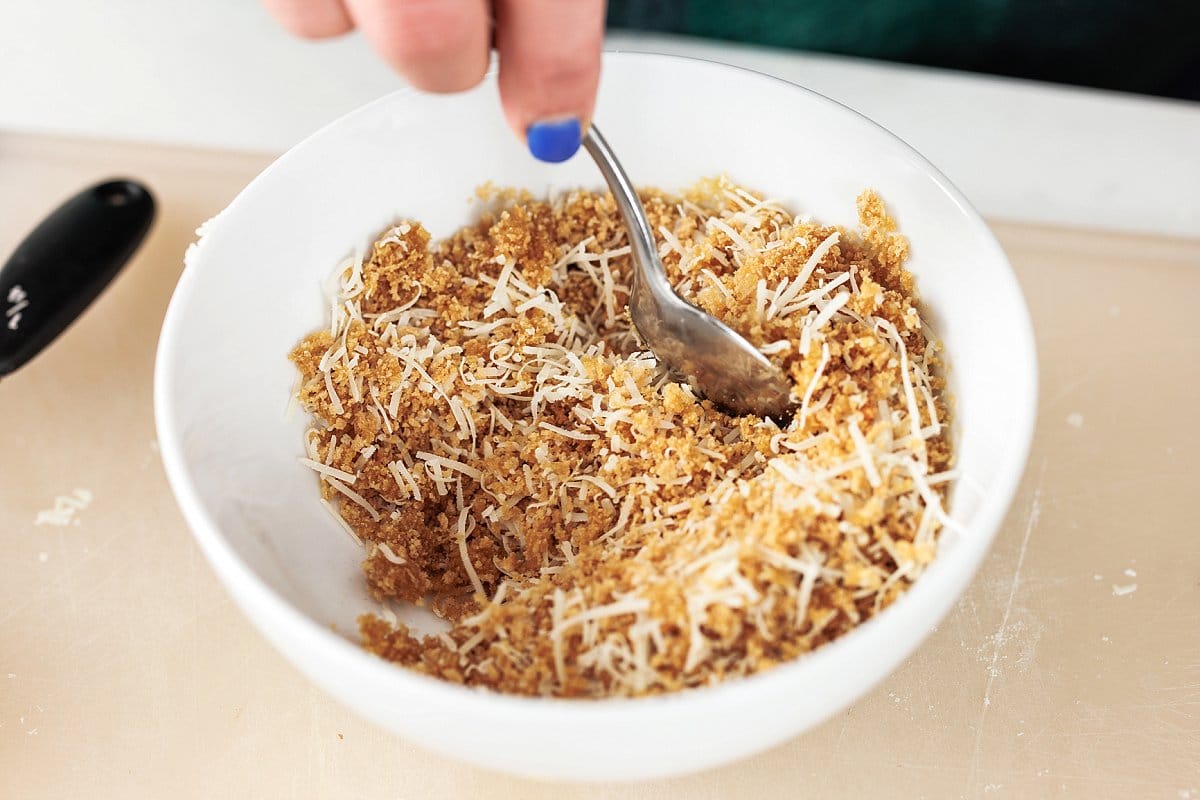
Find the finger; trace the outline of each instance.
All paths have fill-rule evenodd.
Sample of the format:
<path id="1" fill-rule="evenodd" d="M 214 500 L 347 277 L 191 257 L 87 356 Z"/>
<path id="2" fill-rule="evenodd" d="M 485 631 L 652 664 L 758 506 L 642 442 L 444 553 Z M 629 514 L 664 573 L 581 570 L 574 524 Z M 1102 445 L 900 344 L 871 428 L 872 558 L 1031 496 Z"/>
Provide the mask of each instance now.
<path id="1" fill-rule="evenodd" d="M 283 28 L 293 34 L 305 38 L 316 39 L 340 36 L 352 30 L 353 24 L 341 0 L 262 0 L 264 6 Z"/>
<path id="2" fill-rule="evenodd" d="M 490 24 L 487 0 L 346 0 L 353 19 L 377 52 L 416 87 L 427 91 L 450 92 L 468 89 L 479 83 L 486 71 L 488 63 Z"/>
<path id="3" fill-rule="evenodd" d="M 543 160 L 560 161 L 570 157 L 578 149 L 580 135 L 592 112 L 599 80 L 605 11 L 604 0 L 496 0 L 496 43 L 500 56 L 499 86 L 505 113 L 511 127 L 526 139 L 532 153 Z"/>

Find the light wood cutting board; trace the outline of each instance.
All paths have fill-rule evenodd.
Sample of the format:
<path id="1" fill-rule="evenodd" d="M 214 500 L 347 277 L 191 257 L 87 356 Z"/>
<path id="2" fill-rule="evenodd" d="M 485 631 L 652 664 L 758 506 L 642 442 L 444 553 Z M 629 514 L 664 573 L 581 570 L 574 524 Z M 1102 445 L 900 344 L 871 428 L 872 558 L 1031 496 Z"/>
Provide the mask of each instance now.
<path id="1" fill-rule="evenodd" d="M 56 204 L 92 181 L 120 174 L 145 180 L 159 195 L 161 215 L 145 247 L 108 292 L 47 352 L 0 386 L 0 798 L 261 797 L 665 798 L 728 797 L 1040 797 L 1047 796 L 1200 798 L 1200 516 L 1200 328 L 1194 314 L 1200 291 L 1200 240 L 1169 240 L 995 223 L 1029 299 L 1037 331 L 1041 372 L 1040 428 L 1024 484 L 991 556 L 958 608 L 904 666 L 855 706 L 812 733 L 747 762 L 684 779 L 622 788 L 547 786 L 476 770 L 432 756 L 355 717 L 311 686 L 250 629 L 212 577 L 175 507 L 158 460 L 151 408 L 152 362 L 159 326 L 195 226 L 221 209 L 270 157 L 0 134 L 0 255 L 5 254 Z M 79 488 L 94 496 L 66 525 L 36 524 L 37 514 Z"/>

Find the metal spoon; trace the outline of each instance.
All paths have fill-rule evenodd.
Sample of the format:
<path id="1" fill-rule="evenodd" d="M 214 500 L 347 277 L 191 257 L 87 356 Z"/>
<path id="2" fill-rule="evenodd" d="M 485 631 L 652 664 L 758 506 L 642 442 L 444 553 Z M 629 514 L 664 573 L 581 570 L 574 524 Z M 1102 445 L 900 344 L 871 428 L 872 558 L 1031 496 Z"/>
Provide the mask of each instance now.
<path id="1" fill-rule="evenodd" d="M 645 344 L 661 362 L 685 378 L 693 388 L 730 412 L 784 418 L 793 404 L 790 397 L 791 385 L 785 375 L 743 337 L 714 317 L 685 301 L 673 290 L 660 259 L 645 212 L 631 182 L 598 129 L 592 125 L 581 142 L 604 175 L 628 230 L 634 269 L 629 307 L 632 323 Z"/>

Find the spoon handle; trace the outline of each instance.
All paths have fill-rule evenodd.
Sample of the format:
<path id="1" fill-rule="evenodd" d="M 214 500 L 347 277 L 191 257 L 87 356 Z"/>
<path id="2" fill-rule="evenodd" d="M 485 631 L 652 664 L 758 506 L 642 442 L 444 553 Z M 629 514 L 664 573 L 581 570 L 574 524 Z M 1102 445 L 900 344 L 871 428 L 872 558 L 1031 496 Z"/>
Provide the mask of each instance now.
<path id="1" fill-rule="evenodd" d="M 628 307 L 630 320 L 642 344 L 676 375 L 688 381 L 696 391 L 733 412 L 786 418 L 791 406 L 791 384 L 787 376 L 746 339 L 718 319 L 684 299 L 671 286 L 657 249 L 645 211 L 630 181 L 599 130 L 592 125 L 581 141 L 606 179 L 629 234 L 633 278 Z"/>
<path id="2" fill-rule="evenodd" d="M 154 217 L 155 203 L 147 188 L 128 180 L 115 180 L 93 186 L 76 195 L 47 217 L 21 242 L 0 271 L 0 377 L 13 372 L 42 351 L 82 313 L 118 273 L 142 241 Z"/>
<path id="3" fill-rule="evenodd" d="M 604 177 L 613 195 L 617 206 L 628 229 L 636 280 L 643 280 L 654 293 L 673 292 L 664 269 L 658 257 L 653 234 L 643 206 L 630 180 L 599 130 L 592 124 L 582 139 L 583 146 L 594 160 Z"/>

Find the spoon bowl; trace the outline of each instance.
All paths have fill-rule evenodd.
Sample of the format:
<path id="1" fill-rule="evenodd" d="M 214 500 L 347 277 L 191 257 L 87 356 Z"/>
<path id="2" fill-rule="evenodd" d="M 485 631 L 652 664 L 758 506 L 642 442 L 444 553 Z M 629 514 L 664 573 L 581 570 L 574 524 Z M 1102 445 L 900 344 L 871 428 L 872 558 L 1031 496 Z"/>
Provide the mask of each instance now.
<path id="1" fill-rule="evenodd" d="M 643 342 L 663 364 L 685 379 L 695 390 L 730 412 L 782 419 L 793 406 L 788 378 L 746 339 L 718 319 L 684 300 L 672 288 L 660 259 L 645 211 L 624 169 L 598 129 L 593 124 L 583 138 L 583 145 L 603 174 L 629 232 L 633 275 L 629 309 L 632 322 Z"/>

